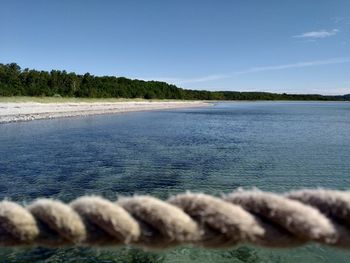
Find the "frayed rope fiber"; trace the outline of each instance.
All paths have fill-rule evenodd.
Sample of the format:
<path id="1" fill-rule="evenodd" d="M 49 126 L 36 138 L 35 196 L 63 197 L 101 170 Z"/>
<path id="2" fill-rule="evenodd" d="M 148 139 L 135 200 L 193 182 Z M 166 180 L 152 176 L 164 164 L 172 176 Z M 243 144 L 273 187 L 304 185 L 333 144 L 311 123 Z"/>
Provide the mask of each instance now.
<path id="1" fill-rule="evenodd" d="M 134 245 L 143 247 L 160 249 L 183 244 L 215 248 L 235 246 L 240 243 L 248 243 L 268 247 L 285 247 L 298 246 L 311 241 L 337 247 L 350 248 L 350 191 L 319 190 L 302 190 L 281 194 L 277 194 L 255 190 L 235 192 L 219 198 L 203 194 L 187 193 L 174 196 L 165 201 L 149 196 L 135 196 L 121 199 L 114 202 L 95 196 L 83 196 L 68 204 L 52 199 L 39 199 L 25 207 L 7 200 L 0 202 L 0 246 L 45 246 L 49 247 L 72 246 Z"/>

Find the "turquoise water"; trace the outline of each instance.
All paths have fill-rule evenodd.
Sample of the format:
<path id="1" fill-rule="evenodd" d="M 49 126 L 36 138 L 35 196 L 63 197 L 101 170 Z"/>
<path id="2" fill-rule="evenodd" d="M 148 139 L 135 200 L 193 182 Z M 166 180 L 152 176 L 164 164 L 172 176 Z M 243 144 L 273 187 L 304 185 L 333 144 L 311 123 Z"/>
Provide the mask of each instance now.
<path id="1" fill-rule="evenodd" d="M 37 121 L 0 125 L 0 197 L 22 202 L 29 202 L 38 197 L 53 197 L 68 201 L 85 194 L 98 194 L 113 199 L 118 195 L 128 195 L 133 193 L 150 194 L 163 198 L 187 190 L 198 191 L 216 195 L 234 190 L 238 187 L 250 188 L 254 186 L 264 190 L 279 192 L 307 187 L 325 187 L 335 189 L 350 189 L 350 103 L 334 102 L 241 102 L 237 103 L 220 103 L 212 107 L 122 114 Z M 270 250 L 247 246 L 242 246 L 226 250 L 210 250 L 182 247 L 162 252 L 149 252 L 131 248 L 89 249 L 85 248 L 51 249 L 0 249 L 0 259 L 4 262 L 152 262 L 339 262 L 349 262 L 350 253 L 317 245 L 309 245 L 297 249 L 281 250 Z"/>

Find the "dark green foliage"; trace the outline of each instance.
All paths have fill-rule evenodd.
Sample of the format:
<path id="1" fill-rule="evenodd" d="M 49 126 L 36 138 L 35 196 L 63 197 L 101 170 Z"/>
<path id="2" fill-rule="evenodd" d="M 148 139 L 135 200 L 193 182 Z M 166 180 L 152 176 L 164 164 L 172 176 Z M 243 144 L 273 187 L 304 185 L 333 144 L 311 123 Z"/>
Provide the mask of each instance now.
<path id="1" fill-rule="evenodd" d="M 115 263 L 160 263 L 164 262 L 164 254 L 153 252 L 149 252 L 139 249 L 134 248 L 104 249 L 81 248 L 77 247 L 73 248 L 66 248 L 56 249 L 42 248 L 38 247 L 33 249 L 4 249 L 0 250 L 0 262 L 9 262 L 7 263 L 21 262 L 25 263 L 30 262 L 72 263 L 79 262 L 96 263 L 94 262 Z"/>
<path id="2" fill-rule="evenodd" d="M 100 77 L 91 75 L 87 73 L 83 75 L 78 75 L 74 73 L 68 73 L 65 71 L 53 70 L 50 72 L 25 69 L 23 70 L 15 63 L 9 64 L 0 64 L 0 96 L 52 96 L 102 98 L 133 98 L 156 99 L 173 99 L 196 100 L 350 100 L 350 95 L 338 96 L 325 96 L 314 94 L 307 95 L 293 94 L 279 94 L 263 92 L 246 92 L 224 91 L 217 91 L 213 92 L 201 90 L 186 90 L 164 82 L 154 81 L 133 80 L 122 77 L 118 77 L 104 76 Z"/>
<path id="3" fill-rule="evenodd" d="M 235 262 L 254 263 L 258 263 L 262 262 L 262 260 L 258 255 L 257 251 L 255 249 L 246 247 L 244 246 L 242 246 L 237 248 L 223 252 L 223 257 L 234 259 L 235 260 L 231 262 Z"/>

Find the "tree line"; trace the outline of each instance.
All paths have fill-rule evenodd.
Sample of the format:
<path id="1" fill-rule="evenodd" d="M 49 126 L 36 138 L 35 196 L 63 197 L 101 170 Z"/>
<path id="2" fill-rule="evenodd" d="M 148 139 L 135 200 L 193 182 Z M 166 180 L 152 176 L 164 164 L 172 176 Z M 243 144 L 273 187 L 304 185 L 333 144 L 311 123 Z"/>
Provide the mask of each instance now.
<path id="1" fill-rule="evenodd" d="M 95 76 L 88 73 L 82 75 L 71 72 L 57 70 L 47 71 L 40 71 L 26 68 L 22 69 L 14 62 L 9 64 L 0 64 L 0 96 L 52 96 L 73 97 L 96 98 L 133 98 L 156 99 L 208 100 L 350 100 L 350 94 L 342 96 L 324 96 L 316 94 L 282 94 L 262 92 L 212 91 L 183 89 L 168 83 L 157 81 L 146 81 L 122 77 L 106 76 Z"/>

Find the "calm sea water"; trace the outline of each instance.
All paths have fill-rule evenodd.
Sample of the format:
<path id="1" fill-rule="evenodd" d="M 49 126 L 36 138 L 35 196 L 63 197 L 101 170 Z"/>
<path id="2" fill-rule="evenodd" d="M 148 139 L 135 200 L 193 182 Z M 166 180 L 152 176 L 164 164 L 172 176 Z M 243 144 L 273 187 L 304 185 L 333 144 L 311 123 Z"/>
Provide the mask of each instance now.
<path id="1" fill-rule="evenodd" d="M 264 190 L 279 192 L 308 187 L 325 187 L 335 189 L 350 189 L 350 103 L 334 102 L 241 102 L 237 103 L 219 103 L 213 107 L 123 114 L 37 121 L 0 125 L 0 197 L 22 202 L 29 202 L 38 197 L 53 197 L 68 201 L 85 194 L 98 194 L 113 199 L 118 195 L 149 194 L 164 198 L 172 194 L 190 190 L 214 194 L 229 192 L 239 187 L 257 187 Z M 131 248 L 99 249 L 78 248 L 64 249 L 0 249 L 0 262 L 26 262 L 30 261 L 49 262 L 244 262 L 349 262 L 350 252 L 314 245 L 309 245 L 300 248 L 285 250 L 270 250 L 247 246 L 242 246 L 227 250 L 210 250 L 182 247 L 163 252 L 148 252 Z"/>

